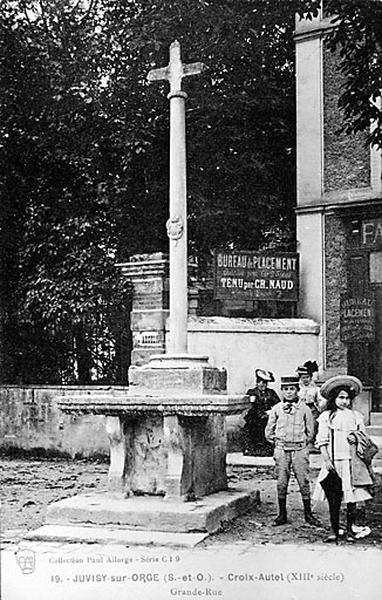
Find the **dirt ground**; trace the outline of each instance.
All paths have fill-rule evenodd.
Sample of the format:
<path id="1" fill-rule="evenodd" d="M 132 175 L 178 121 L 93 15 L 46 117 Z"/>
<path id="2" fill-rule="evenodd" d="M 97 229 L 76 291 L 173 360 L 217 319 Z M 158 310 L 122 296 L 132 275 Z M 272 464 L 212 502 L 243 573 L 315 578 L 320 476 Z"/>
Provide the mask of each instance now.
<path id="1" fill-rule="evenodd" d="M 0 463 L 0 477 L 2 506 L 1 531 L 3 542 L 19 540 L 26 531 L 37 528 L 44 523 L 47 505 L 52 502 L 94 489 L 106 489 L 108 465 L 104 462 L 53 460 L 23 460 L 1 458 Z M 242 541 L 249 541 L 255 544 L 281 543 L 312 544 L 322 544 L 322 540 L 330 531 L 326 504 L 322 503 L 315 508 L 315 513 L 324 525 L 320 528 L 307 525 L 303 519 L 301 499 L 296 484 L 292 479 L 288 499 L 288 524 L 276 528 L 271 524 L 276 514 L 275 493 L 275 483 L 273 479 L 273 469 L 264 467 L 229 467 L 228 472 L 230 485 L 245 482 L 260 491 L 260 502 L 255 509 L 231 523 L 226 523 L 220 532 L 209 537 L 205 544 L 230 544 Z M 367 505 L 367 524 L 372 528 L 372 535 L 355 543 L 361 546 L 382 546 L 382 477 L 378 475 L 375 498 Z"/>

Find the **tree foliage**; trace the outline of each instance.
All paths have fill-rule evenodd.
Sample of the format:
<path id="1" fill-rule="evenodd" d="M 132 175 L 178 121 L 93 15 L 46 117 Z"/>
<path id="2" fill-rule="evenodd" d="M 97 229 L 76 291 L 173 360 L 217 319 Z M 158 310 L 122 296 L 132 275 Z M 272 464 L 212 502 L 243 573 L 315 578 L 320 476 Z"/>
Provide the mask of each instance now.
<path id="1" fill-rule="evenodd" d="M 168 208 L 168 105 L 166 83 L 149 85 L 146 78 L 149 68 L 167 65 L 169 44 L 176 38 L 180 41 L 184 62 L 203 61 L 209 69 L 201 76 L 184 80 L 187 99 L 189 251 L 203 261 L 214 247 L 293 249 L 295 186 L 295 105 L 293 36 L 295 13 L 314 15 L 319 2 L 303 0 L 161 0 L 4 0 L 0 6 L 1 105 L 0 126 L 0 170 L 3 286 L 1 290 L 1 310 L 3 371 L 7 380 L 91 380 L 95 365 L 101 361 L 102 378 L 117 380 L 116 340 L 127 324 L 120 315 L 127 314 L 129 291 L 114 264 L 137 252 L 166 251 L 168 242 L 165 230 Z M 362 128 L 376 112 L 363 100 L 376 90 L 380 60 L 374 51 L 380 42 L 380 34 L 368 22 L 370 0 L 364 13 L 359 1 L 353 16 L 350 1 L 333 0 L 331 8 L 345 16 L 333 34 L 333 47 L 339 43 L 349 83 L 341 100 L 353 128 Z M 372 82 L 356 64 L 362 57 L 368 62 Z M 357 19 L 362 25 L 360 34 L 346 43 L 346 36 L 356 28 Z"/>
<path id="2" fill-rule="evenodd" d="M 5 284 L 2 290 L 2 339 L 7 379 L 29 381 L 89 381 L 96 365 L 99 379 L 117 377 L 118 348 L 113 352 L 117 362 L 111 367 L 108 354 L 117 322 L 122 331 L 125 324 L 116 317 L 123 307 L 128 317 L 126 284 L 119 278 L 114 266 L 117 229 L 115 220 L 110 217 L 109 201 L 102 190 L 105 167 L 98 145 L 108 134 L 98 105 L 92 100 L 102 95 L 96 62 L 89 47 L 94 29 L 89 10 L 70 9 L 68 2 L 37 3 L 7 3 L 1 14 L 1 51 L 2 57 L 1 104 L 1 169 L 2 201 L 1 222 L 3 235 L 2 272 Z"/>
<path id="3" fill-rule="evenodd" d="M 345 129 L 348 134 L 358 131 L 368 131 L 371 121 L 373 126 L 368 137 L 368 142 L 382 149 L 382 109 L 380 100 L 382 87 L 382 2 L 378 0 L 326 0 L 324 4 L 326 12 L 336 26 L 329 36 L 329 45 L 333 51 L 338 50 L 341 58 L 339 68 L 345 77 L 344 89 L 339 100 L 339 105 L 343 110 L 346 121 Z"/>

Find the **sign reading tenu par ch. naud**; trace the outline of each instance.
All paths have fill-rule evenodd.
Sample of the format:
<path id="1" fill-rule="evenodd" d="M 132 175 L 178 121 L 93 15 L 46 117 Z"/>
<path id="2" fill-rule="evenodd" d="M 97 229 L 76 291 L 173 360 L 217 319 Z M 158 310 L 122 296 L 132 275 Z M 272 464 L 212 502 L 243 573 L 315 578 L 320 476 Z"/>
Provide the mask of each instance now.
<path id="1" fill-rule="evenodd" d="M 299 289 L 299 257 L 297 253 L 283 253 L 279 252 L 269 253 L 261 253 L 250 251 L 236 251 L 214 250 L 214 295 L 216 299 L 262 300 L 297 301 Z"/>
<path id="2" fill-rule="evenodd" d="M 347 343 L 365 341 L 372 341 L 375 337 L 375 299 L 372 293 L 363 293 L 362 295 L 356 296 L 351 296 L 347 294 L 341 295 L 340 304 L 340 338 L 342 342 Z"/>

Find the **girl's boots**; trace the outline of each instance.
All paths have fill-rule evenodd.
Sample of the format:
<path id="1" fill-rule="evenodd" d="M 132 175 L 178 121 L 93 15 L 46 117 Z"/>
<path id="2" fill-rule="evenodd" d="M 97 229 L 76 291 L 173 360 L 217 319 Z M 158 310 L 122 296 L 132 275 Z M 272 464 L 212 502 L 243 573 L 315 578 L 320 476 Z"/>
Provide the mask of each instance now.
<path id="1" fill-rule="evenodd" d="M 355 524 L 356 514 L 356 504 L 354 503 L 347 503 L 346 508 L 346 537 L 347 541 L 354 541 L 355 539 L 353 529 L 353 525 Z"/>
<path id="2" fill-rule="evenodd" d="M 313 515 L 311 508 L 311 502 L 310 498 L 303 498 L 304 511 L 305 521 L 309 524 L 318 527 L 322 526 L 321 525 L 320 521 Z"/>

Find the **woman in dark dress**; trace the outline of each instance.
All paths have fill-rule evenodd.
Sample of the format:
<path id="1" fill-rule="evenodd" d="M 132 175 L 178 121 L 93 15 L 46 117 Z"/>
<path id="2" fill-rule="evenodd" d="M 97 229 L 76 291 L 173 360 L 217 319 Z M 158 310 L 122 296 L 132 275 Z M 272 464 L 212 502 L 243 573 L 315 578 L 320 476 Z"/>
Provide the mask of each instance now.
<path id="1" fill-rule="evenodd" d="M 250 408 L 244 417 L 245 423 L 243 430 L 243 455 L 271 456 L 273 453 L 273 446 L 266 441 L 264 431 L 267 423 L 268 413 L 273 406 L 281 400 L 273 389 L 268 388 L 268 383 L 274 382 L 274 377 L 272 373 L 258 368 L 255 372 L 256 382 L 256 386 L 245 393 L 250 397 L 251 404 Z"/>

